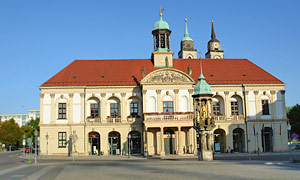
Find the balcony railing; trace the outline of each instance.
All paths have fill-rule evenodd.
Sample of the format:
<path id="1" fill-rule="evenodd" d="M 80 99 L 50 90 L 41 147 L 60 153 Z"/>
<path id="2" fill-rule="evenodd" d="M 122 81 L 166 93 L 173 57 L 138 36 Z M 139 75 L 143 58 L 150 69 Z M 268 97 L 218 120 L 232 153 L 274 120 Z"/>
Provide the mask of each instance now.
<path id="1" fill-rule="evenodd" d="M 121 117 L 107 117 L 107 123 L 121 123 Z"/>
<path id="2" fill-rule="evenodd" d="M 130 123 L 137 122 L 141 122 L 142 119 L 141 116 L 128 116 L 127 118 L 127 122 Z"/>
<path id="3" fill-rule="evenodd" d="M 193 120 L 193 113 L 191 112 L 187 112 L 183 113 L 144 113 L 145 121 L 163 121 L 182 120 Z"/>
<path id="4" fill-rule="evenodd" d="M 217 122 L 228 121 L 243 121 L 245 119 L 244 116 L 245 115 L 231 115 L 228 119 L 226 116 L 222 115 L 215 115 L 214 117 L 213 115 L 213 119 Z"/>
<path id="5" fill-rule="evenodd" d="M 86 121 L 88 123 L 95 124 L 93 123 L 97 124 L 95 123 L 101 123 L 101 118 L 87 118 Z"/>

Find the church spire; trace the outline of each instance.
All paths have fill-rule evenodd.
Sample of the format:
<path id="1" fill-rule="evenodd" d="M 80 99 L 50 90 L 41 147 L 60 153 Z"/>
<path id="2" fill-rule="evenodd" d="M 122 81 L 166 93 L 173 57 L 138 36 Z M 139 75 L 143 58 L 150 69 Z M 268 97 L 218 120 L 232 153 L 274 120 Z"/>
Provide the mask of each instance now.
<path id="1" fill-rule="evenodd" d="M 211 40 L 215 40 L 216 38 L 216 37 L 213 24 L 213 20 L 211 21 L 212 25 L 211 36 Z"/>
<path id="2" fill-rule="evenodd" d="M 211 30 L 211 38 L 208 43 L 208 51 L 205 55 L 205 58 L 210 59 L 224 59 L 224 52 L 221 48 L 221 46 L 220 41 L 216 39 L 216 36 L 214 28 L 213 20 L 210 22 L 212 23 Z"/>
<path id="3" fill-rule="evenodd" d="M 187 18 L 185 18 L 185 25 L 184 38 L 180 41 L 193 41 L 191 37 L 189 37 L 189 35 L 187 25 Z"/>

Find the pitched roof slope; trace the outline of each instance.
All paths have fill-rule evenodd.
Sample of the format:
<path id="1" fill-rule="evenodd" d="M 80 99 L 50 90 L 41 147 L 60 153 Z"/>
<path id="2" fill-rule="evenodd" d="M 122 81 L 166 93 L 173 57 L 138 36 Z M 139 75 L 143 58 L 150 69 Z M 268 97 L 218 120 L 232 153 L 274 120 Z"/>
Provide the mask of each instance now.
<path id="1" fill-rule="evenodd" d="M 146 73 L 147 74 L 159 68 L 154 67 L 151 59 L 126 59 L 124 60 L 76 60 L 74 61 L 43 84 L 41 86 L 64 86 L 103 85 L 135 85 L 141 81 L 142 77 L 142 69 L 145 65 Z M 202 59 L 203 73 L 206 78 L 208 84 L 235 84 L 248 83 L 252 84 L 263 83 L 275 83 L 283 84 L 283 82 L 276 78 L 253 63 L 246 59 Z M 200 73 L 200 59 L 173 59 L 173 67 L 187 73 L 187 69 L 189 65 L 192 67 L 192 78 L 196 80 L 196 83 Z"/>

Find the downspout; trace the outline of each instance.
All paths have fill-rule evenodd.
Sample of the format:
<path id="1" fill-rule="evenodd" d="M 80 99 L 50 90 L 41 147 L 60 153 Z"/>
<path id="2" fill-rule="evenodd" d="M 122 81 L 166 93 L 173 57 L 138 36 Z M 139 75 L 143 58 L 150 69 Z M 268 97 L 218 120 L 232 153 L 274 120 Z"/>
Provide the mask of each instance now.
<path id="1" fill-rule="evenodd" d="M 246 103 L 245 88 L 244 84 L 242 84 L 243 91 L 244 101 L 244 113 L 245 111 L 244 116 L 246 128 L 246 133 L 247 147 L 247 153 L 249 153 L 249 152 L 248 143 L 249 145 L 248 137 L 248 133 L 247 118 L 246 120 L 247 116 L 247 112 Z"/>

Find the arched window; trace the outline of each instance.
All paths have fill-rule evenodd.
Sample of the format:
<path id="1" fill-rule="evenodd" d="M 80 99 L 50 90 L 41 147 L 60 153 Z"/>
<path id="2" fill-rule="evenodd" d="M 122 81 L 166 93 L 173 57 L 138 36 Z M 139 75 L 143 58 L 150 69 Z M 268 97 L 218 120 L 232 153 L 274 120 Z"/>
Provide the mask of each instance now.
<path id="1" fill-rule="evenodd" d="M 270 115 L 270 111 L 269 104 L 270 100 L 269 102 L 269 97 L 265 95 L 264 95 L 262 96 L 261 97 L 262 111 L 262 115 Z"/>
<path id="2" fill-rule="evenodd" d="M 243 114 L 243 106 L 241 97 L 237 95 L 233 95 L 235 96 L 232 96 L 230 100 L 231 100 L 231 113 L 232 115 L 236 115 Z"/>
<path id="3" fill-rule="evenodd" d="M 222 97 L 218 95 L 217 95 L 213 97 L 213 114 L 218 116 L 224 114 L 224 101 Z"/>
<path id="4" fill-rule="evenodd" d="M 112 97 L 108 99 L 109 108 L 110 116 L 114 117 L 119 116 L 120 116 L 120 100 L 116 97 Z"/>
<path id="5" fill-rule="evenodd" d="M 87 110 L 90 114 L 89 116 L 92 118 L 100 117 L 100 101 L 99 99 L 95 97 L 92 97 L 88 99 L 87 104 L 88 104 L 87 106 L 88 110 Z"/>

